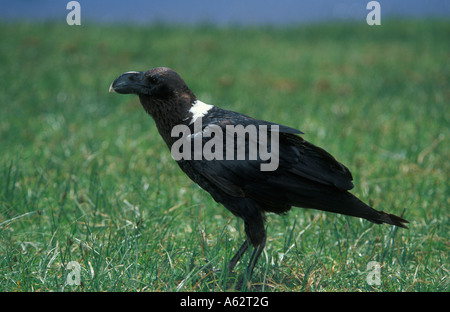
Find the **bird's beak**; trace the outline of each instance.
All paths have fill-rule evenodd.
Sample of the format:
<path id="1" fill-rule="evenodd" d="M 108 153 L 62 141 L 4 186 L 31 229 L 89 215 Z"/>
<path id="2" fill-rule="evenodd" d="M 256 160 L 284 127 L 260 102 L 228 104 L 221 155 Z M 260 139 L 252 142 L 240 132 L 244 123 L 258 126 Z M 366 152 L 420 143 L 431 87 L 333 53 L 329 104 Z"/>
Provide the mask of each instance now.
<path id="1" fill-rule="evenodd" d="M 109 88 L 109 92 L 116 93 L 125 94 L 129 94 L 133 93 L 135 94 L 139 94 L 145 86 L 143 84 L 143 72 L 130 71 L 129 72 L 123 73 L 112 82 Z"/>
<path id="2" fill-rule="evenodd" d="M 116 93 L 116 92 L 113 87 L 114 82 L 112 83 L 111 84 L 109 88 L 109 92 L 112 93 Z"/>

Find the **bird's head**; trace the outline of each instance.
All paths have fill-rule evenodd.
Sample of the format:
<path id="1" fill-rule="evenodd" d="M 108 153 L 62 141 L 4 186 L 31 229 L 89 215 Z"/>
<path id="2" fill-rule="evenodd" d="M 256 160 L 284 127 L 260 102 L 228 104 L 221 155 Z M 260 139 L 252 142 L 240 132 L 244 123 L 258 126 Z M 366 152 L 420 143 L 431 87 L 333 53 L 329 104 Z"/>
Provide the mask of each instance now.
<path id="1" fill-rule="evenodd" d="M 157 67 L 144 72 L 139 72 L 131 71 L 122 74 L 114 80 L 110 86 L 109 91 L 122 94 L 135 94 L 139 96 L 140 101 L 146 112 L 152 116 L 156 123 L 158 129 L 163 138 L 169 146 L 173 143 L 173 138 L 170 136 L 171 130 L 174 126 L 186 121 L 189 114 L 189 110 L 196 101 L 196 97 L 177 73 L 171 69 L 166 67 Z"/>
<path id="2" fill-rule="evenodd" d="M 122 94 L 134 94 L 138 95 L 142 98 L 166 100 L 176 97 L 180 97 L 193 95 L 181 77 L 176 72 L 169 68 L 165 67 L 157 67 L 144 72 L 129 71 L 122 74 L 114 80 L 109 89 L 110 92 L 114 92 Z"/>

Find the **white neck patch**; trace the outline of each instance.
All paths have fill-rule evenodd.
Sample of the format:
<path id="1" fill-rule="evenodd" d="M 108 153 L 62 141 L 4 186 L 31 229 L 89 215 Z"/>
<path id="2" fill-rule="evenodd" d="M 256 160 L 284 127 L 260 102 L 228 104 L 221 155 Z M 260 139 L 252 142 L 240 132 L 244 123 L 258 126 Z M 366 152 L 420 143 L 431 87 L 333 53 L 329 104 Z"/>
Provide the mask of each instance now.
<path id="1" fill-rule="evenodd" d="M 189 111 L 193 115 L 190 124 L 193 124 L 197 118 L 200 118 L 207 114 L 208 111 L 213 108 L 213 105 L 207 104 L 199 100 L 196 100 L 193 104 Z"/>

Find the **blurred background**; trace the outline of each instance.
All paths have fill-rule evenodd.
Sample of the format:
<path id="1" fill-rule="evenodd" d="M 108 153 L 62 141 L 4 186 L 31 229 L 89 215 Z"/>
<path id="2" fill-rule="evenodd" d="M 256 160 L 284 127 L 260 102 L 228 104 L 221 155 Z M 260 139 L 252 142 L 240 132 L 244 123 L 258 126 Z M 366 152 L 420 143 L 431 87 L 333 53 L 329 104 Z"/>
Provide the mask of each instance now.
<path id="1" fill-rule="evenodd" d="M 97 0 L 79 1 L 82 7 L 82 15 L 83 21 L 102 23 L 115 23 L 119 22 L 145 24 L 158 23 L 192 24 L 205 23 L 215 25 L 289 25 L 293 24 L 342 20 L 353 21 L 364 21 L 367 14 L 366 4 L 370 1 L 350 0 L 312 0 L 300 1 L 290 0 L 274 1 L 270 0 L 254 1 L 241 1 L 237 0 L 219 1 L 194 0 L 190 1 L 177 0 L 157 1 L 142 1 L 136 0 L 126 1 L 112 0 L 108 1 Z M 69 1 L 47 0 L 36 1 L 30 0 L 3 0 L 0 16 L 3 20 L 59 20 L 64 21 L 67 13 L 65 6 Z M 378 1 L 382 7 L 383 18 L 407 18 L 450 17 L 450 2 L 443 0 L 412 0 L 406 1 L 398 0 Z"/>
<path id="2" fill-rule="evenodd" d="M 284 216 L 268 215 L 268 244 L 253 276 L 257 291 L 449 291 L 450 224 L 449 220 L 450 124 L 450 0 L 379 0 L 381 25 L 369 26 L 366 21 L 368 0 L 197 1 L 80 0 L 80 26 L 67 24 L 67 0 L 1 0 L 0 11 L 0 291 L 232 291 L 249 259 L 245 257 L 232 275 L 227 274 L 226 264 L 244 238 L 243 224 L 190 181 L 177 167 L 150 117 L 145 114 L 136 96 L 108 93 L 111 82 L 122 72 L 168 65 L 178 72 L 201 101 L 302 130 L 307 140 L 326 149 L 352 171 L 355 187 L 352 192 L 370 205 L 408 219 L 410 230 L 378 225 L 344 216 L 295 208 Z M 381 282 L 379 286 L 367 283 L 367 265 L 374 260 L 381 265 Z M 71 260 L 80 264 L 81 283 L 75 285 L 67 281 Z M 201 269 L 207 263 L 222 271 Z"/>

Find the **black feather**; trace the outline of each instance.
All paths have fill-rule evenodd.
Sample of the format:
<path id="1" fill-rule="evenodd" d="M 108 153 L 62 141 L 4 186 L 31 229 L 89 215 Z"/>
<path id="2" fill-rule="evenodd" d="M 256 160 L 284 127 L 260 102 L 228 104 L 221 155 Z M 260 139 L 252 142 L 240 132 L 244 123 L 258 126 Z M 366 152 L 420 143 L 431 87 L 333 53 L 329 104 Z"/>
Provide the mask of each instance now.
<path id="1" fill-rule="evenodd" d="M 339 162 L 325 150 L 310 143 L 300 137 L 301 131 L 283 125 L 256 119 L 234 112 L 210 106 L 201 106 L 209 109 L 201 114 L 202 126 L 200 132 L 193 135 L 201 135 L 201 146 L 204 147 L 211 138 L 204 135 L 207 127 L 213 125 L 223 130 L 223 147 L 219 147 L 225 154 L 230 147 L 235 156 L 240 148 L 245 147 L 245 160 L 216 159 L 212 160 L 200 159 L 182 159 L 177 162 L 181 169 L 196 183 L 211 194 L 216 201 L 221 203 L 231 212 L 244 220 L 247 239 L 256 247 L 247 270 L 250 276 L 254 265 L 265 245 L 266 237 L 264 222 L 266 212 L 285 213 L 294 206 L 317 209 L 366 219 L 377 224 L 385 223 L 405 228 L 406 219 L 373 209 L 347 191 L 353 188 L 353 178 L 348 168 Z M 159 132 L 170 149 L 178 138 L 171 135 L 171 131 L 175 125 L 186 125 L 194 134 L 197 118 L 191 110 L 198 100 L 177 73 L 168 68 L 156 68 L 143 73 L 128 73 L 118 76 L 109 89 L 121 93 L 133 93 L 138 95 L 144 108 L 154 119 Z M 249 157 L 250 146 L 261 139 L 248 136 L 245 140 L 230 146 L 225 144 L 227 126 L 239 126 L 246 127 L 252 125 L 258 129 L 262 126 L 266 126 L 269 137 L 278 136 L 278 168 L 272 171 L 261 171 L 261 165 L 269 162 L 258 156 L 255 160 Z M 229 264 L 231 271 L 249 245 L 246 241 Z M 267 140 L 267 151 L 275 151 L 275 147 L 270 144 L 271 140 Z"/>

